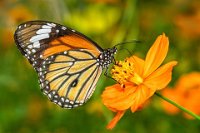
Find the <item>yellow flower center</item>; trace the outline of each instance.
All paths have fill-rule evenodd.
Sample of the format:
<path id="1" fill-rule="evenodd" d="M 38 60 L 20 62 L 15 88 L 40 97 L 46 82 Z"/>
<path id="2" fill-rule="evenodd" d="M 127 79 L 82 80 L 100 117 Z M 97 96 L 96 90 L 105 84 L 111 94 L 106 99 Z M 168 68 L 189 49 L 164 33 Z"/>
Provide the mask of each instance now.
<path id="1" fill-rule="evenodd" d="M 141 84 L 143 81 L 143 79 L 134 71 L 135 69 L 134 63 L 127 60 L 123 61 L 120 61 L 116 62 L 116 63 L 113 67 L 111 71 L 112 77 L 118 82 L 123 85 L 124 84 L 127 82 L 129 82 L 133 83 L 137 85 Z"/>

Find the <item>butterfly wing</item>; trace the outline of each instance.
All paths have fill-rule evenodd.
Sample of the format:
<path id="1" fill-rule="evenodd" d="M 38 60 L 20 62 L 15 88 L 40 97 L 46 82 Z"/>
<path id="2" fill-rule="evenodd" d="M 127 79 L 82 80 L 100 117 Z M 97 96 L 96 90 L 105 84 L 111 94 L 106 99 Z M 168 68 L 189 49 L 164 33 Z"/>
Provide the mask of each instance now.
<path id="1" fill-rule="evenodd" d="M 92 94 L 94 90 L 99 77 L 103 69 L 98 65 L 97 60 L 98 57 L 103 50 L 94 42 L 82 34 L 73 30 L 69 28 L 55 23 L 43 21 L 31 21 L 20 25 L 19 26 L 15 33 L 15 39 L 17 46 L 23 55 L 25 55 L 38 73 L 41 89 L 48 97 L 52 101 L 62 107 L 68 108 L 72 108 L 81 105 L 89 99 Z"/>
<path id="2" fill-rule="evenodd" d="M 43 64 L 39 69 L 39 75 L 40 79 L 41 87 L 42 88 L 44 93 L 48 96 L 50 100 L 56 103 L 62 107 L 69 108 L 77 107 L 77 106 L 81 105 L 89 99 L 95 88 L 98 80 L 102 71 L 102 70 L 98 65 L 96 61 L 96 57 L 90 53 L 91 52 L 85 49 L 77 49 L 75 50 L 70 50 L 62 52 L 58 54 L 56 54 L 45 60 L 42 64 Z"/>
<path id="3" fill-rule="evenodd" d="M 39 61 L 45 59 L 48 57 L 54 54 L 72 49 L 79 49 L 81 48 L 88 49 L 94 54 L 97 56 L 104 50 L 100 47 L 93 41 L 84 35 L 76 31 L 62 25 L 50 22 L 44 21 L 29 21 L 18 26 L 18 27 L 15 33 L 14 38 L 17 45 L 17 46 L 23 55 L 24 55 L 28 58 L 30 63 L 36 68 L 41 62 Z"/>

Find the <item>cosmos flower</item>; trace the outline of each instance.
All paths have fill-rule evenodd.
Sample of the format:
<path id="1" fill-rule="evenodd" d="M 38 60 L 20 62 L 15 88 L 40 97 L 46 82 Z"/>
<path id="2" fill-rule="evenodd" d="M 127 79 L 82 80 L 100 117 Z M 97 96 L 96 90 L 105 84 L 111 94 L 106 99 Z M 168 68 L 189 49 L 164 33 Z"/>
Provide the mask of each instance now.
<path id="1" fill-rule="evenodd" d="M 107 126 L 108 129 L 112 129 L 124 114 L 126 110 L 130 108 L 133 113 L 140 108 L 156 91 L 165 88 L 171 80 L 172 70 L 177 63 L 176 61 L 172 61 L 166 64 L 159 67 L 165 58 L 167 54 L 169 45 L 168 37 L 166 37 L 164 33 L 163 35 L 158 36 L 156 40 L 149 50 L 146 56 L 145 60 L 133 55 L 129 58 L 128 58 L 123 61 L 118 61 L 114 66 L 111 71 L 112 77 L 119 83 L 112 86 L 107 87 L 102 94 L 102 100 L 104 105 L 114 112 L 116 112 L 116 115 Z"/>
<path id="2" fill-rule="evenodd" d="M 185 108 L 189 110 L 198 115 L 200 115 L 200 102 L 199 104 L 200 98 L 199 96 L 200 92 L 200 73 L 198 72 L 191 72 L 191 73 L 181 76 L 173 88 L 167 88 L 161 93 L 165 96 L 176 102 Z M 180 110 L 174 106 L 165 101 L 163 101 L 162 104 L 166 112 L 170 114 L 176 114 L 181 111 Z M 195 118 L 190 115 L 189 115 L 186 113 L 184 113 L 185 118 L 193 119 Z"/>

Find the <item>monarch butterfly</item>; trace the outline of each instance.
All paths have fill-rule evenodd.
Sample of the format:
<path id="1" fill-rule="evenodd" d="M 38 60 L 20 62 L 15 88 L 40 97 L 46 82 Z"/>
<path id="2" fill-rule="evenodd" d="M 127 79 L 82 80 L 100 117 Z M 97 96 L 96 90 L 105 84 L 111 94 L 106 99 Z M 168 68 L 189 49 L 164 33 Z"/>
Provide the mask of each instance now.
<path id="1" fill-rule="evenodd" d="M 38 74 L 39 79 L 40 87 L 42 91 L 51 101 L 55 103 L 61 107 L 70 109 L 81 105 L 87 101 L 91 96 L 95 90 L 96 84 L 104 68 L 107 69 L 114 59 L 114 55 L 118 49 L 115 47 L 107 49 L 103 49 L 96 43 L 84 35 L 72 29 L 56 23 L 45 21 L 28 21 L 18 26 L 15 32 L 14 37 L 16 44 L 18 48 L 21 52 L 29 61 Z"/>

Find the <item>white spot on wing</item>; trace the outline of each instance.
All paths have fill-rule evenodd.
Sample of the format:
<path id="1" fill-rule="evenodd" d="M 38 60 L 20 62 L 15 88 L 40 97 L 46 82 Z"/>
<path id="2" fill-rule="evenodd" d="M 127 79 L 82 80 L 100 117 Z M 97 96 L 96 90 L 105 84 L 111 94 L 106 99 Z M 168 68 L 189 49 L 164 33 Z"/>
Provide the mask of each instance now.
<path id="1" fill-rule="evenodd" d="M 70 66 L 74 64 L 71 62 L 66 63 Z"/>
<path id="2" fill-rule="evenodd" d="M 52 98 L 51 94 L 48 94 L 48 97 L 51 98 Z"/>
<path id="3" fill-rule="evenodd" d="M 34 53 L 37 51 L 34 49 L 30 50 Z"/>
<path id="4" fill-rule="evenodd" d="M 44 28 L 45 29 L 39 29 L 36 33 L 36 34 L 40 34 L 49 33 L 51 32 L 51 29 L 49 27 L 48 29 Z"/>
<path id="5" fill-rule="evenodd" d="M 49 29 L 53 27 L 47 25 L 43 25 L 42 28 L 45 29 Z"/>
<path id="6" fill-rule="evenodd" d="M 32 53 L 29 51 L 26 52 L 30 55 Z"/>
<path id="7" fill-rule="evenodd" d="M 54 27 L 57 25 L 53 23 L 47 23 L 47 25 Z"/>
<path id="8" fill-rule="evenodd" d="M 40 44 L 38 40 L 37 42 L 34 42 L 33 45 L 34 48 L 40 48 Z"/>
<path id="9" fill-rule="evenodd" d="M 72 106 L 74 107 L 78 107 L 78 105 L 76 104 L 74 105 Z"/>
<path id="10" fill-rule="evenodd" d="M 64 101 L 67 103 L 70 101 L 67 99 Z"/>
<path id="11" fill-rule="evenodd" d="M 34 46 L 31 45 L 26 46 L 30 49 Z"/>
<path id="12" fill-rule="evenodd" d="M 68 29 L 67 28 L 63 26 L 61 28 L 64 30 Z"/>
<path id="13" fill-rule="evenodd" d="M 62 106 L 62 103 L 60 102 L 58 102 L 58 105 Z"/>
<path id="14" fill-rule="evenodd" d="M 32 37 L 30 40 L 30 42 L 34 42 L 47 38 L 49 38 L 49 34 L 40 34 L 42 35 L 37 35 Z"/>

